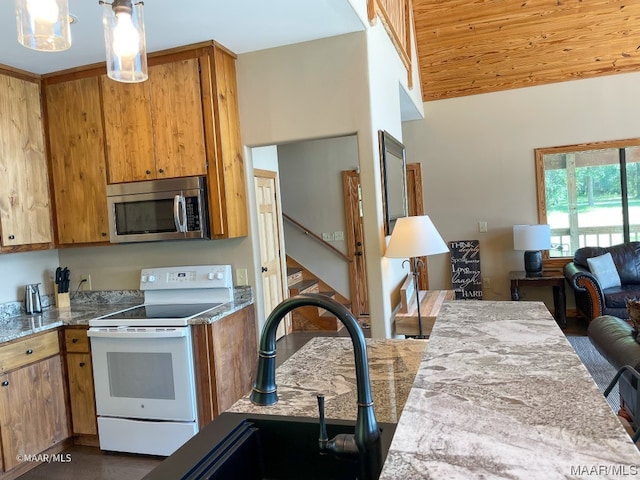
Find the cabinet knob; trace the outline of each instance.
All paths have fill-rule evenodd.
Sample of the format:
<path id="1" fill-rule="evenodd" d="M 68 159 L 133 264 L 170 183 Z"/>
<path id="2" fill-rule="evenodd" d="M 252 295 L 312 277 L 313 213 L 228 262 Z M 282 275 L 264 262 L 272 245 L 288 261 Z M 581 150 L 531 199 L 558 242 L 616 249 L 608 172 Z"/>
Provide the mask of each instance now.
<path id="1" fill-rule="evenodd" d="M 7 237 L 11 240 L 14 240 L 15 239 L 15 235 L 9 235 L 9 237 Z"/>
<path id="2" fill-rule="evenodd" d="M 263 272 L 263 273 L 268 271 L 268 268 L 263 266 L 262 268 L 261 266 L 261 272 Z"/>
<path id="3" fill-rule="evenodd" d="M 102 232 L 101 235 L 102 237 L 106 237 L 108 234 L 106 232 Z"/>
<path id="4" fill-rule="evenodd" d="M 26 349 L 26 354 L 29 355 L 33 354 L 33 350 L 32 349 L 28 349 L 27 351 Z"/>
<path id="5" fill-rule="evenodd" d="M 4 380 L 2 383 L 2 387 L 3 386 L 5 387 L 9 385 L 9 381 L 8 380 Z"/>
<path id="6" fill-rule="evenodd" d="M 159 171 L 159 173 L 164 173 L 164 169 L 160 168 Z"/>
<path id="7" fill-rule="evenodd" d="M 146 175 L 150 175 L 152 172 L 150 170 L 146 170 Z"/>
<path id="8" fill-rule="evenodd" d="M 84 367 L 85 366 L 85 362 L 80 362 L 79 365 L 80 367 Z"/>
<path id="9" fill-rule="evenodd" d="M 71 341 L 73 342 L 71 343 L 77 343 L 78 341 L 78 339 L 77 338 L 73 338 Z"/>

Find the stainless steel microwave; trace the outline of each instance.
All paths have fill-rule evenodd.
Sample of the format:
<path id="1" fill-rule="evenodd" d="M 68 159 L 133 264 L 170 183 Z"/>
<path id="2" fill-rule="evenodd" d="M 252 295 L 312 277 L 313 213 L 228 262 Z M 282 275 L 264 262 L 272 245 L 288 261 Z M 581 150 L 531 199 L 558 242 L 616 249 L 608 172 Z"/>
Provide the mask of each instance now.
<path id="1" fill-rule="evenodd" d="M 167 240 L 209 238 L 206 186 L 206 177 L 186 177 L 182 178 L 167 179 L 107 185 L 107 197 L 109 212 L 110 241 L 114 243 L 141 242 Z"/>

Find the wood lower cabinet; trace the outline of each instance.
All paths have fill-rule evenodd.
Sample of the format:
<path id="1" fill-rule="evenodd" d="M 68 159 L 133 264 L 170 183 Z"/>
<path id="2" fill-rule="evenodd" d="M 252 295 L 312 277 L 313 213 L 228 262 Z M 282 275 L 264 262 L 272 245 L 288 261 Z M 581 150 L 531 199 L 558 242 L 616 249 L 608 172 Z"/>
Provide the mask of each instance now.
<path id="1" fill-rule="evenodd" d="M 192 330 L 195 361 L 195 374 L 197 394 L 198 412 L 200 428 L 209 423 L 252 389 L 256 374 L 258 353 L 254 306 L 250 305 L 209 325 L 193 325 Z"/>
<path id="2" fill-rule="evenodd" d="M 29 81 L 7 75 L 0 75 L 0 173 L 0 203 L 1 251 L 19 251 L 52 248 L 53 240 L 47 162 L 45 147 L 39 84 L 35 81 Z"/>
<path id="3" fill-rule="evenodd" d="M 4 473 L 0 474 L 0 478 L 13 478 L 38 463 L 25 461 L 25 455 L 35 456 L 56 446 L 61 450 L 63 441 L 69 437 L 68 420 L 66 409 L 65 392 L 61 354 L 50 357 L 0 375 L 0 437 L 2 445 L 2 461 Z M 0 357 L 4 356 L 6 347 L 0 347 Z"/>
<path id="4" fill-rule="evenodd" d="M 97 445 L 97 426 L 95 400 L 95 393 L 93 380 L 92 363 L 87 328 L 83 327 L 67 327 L 64 331 L 66 355 L 67 374 L 69 393 L 72 433 L 74 435 L 76 444 Z"/>
<path id="5" fill-rule="evenodd" d="M 99 76 L 63 81 L 53 76 L 44 80 L 44 90 L 48 129 L 48 138 L 50 149 L 50 160 L 57 229 L 57 244 L 62 245 L 93 244 L 109 241 L 109 229 L 107 213 L 106 184 L 106 170 L 99 84 Z"/>

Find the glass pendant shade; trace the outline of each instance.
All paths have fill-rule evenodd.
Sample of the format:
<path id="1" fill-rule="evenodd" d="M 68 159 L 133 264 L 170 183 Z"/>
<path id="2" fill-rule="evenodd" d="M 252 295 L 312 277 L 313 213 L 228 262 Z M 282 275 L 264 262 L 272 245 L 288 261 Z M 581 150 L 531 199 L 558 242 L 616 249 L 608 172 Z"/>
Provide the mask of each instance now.
<path id="1" fill-rule="evenodd" d="M 70 30 L 68 0 L 15 0 L 17 31 L 17 38 L 19 43 L 26 47 L 34 50 L 52 52 L 67 50 L 71 45 L 71 34 Z"/>
<path id="2" fill-rule="evenodd" d="M 132 83 L 145 81 L 148 77 L 145 35 L 142 2 L 133 5 L 129 0 L 115 0 L 112 4 L 103 4 L 104 11 L 103 19 L 106 55 L 107 73 L 108 77 L 119 82 Z"/>

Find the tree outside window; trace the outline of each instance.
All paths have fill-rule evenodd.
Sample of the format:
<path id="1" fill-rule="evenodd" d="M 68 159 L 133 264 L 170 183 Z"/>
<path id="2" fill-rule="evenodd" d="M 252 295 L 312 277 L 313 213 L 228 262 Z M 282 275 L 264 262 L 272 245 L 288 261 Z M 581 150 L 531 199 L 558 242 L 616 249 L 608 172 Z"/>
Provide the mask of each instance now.
<path id="1" fill-rule="evenodd" d="M 552 249 L 548 252 L 545 264 L 561 266 L 573 257 L 574 251 L 583 246 L 609 246 L 638 239 L 640 228 L 640 139 L 535 149 L 540 223 L 547 223 L 551 225 Z"/>

